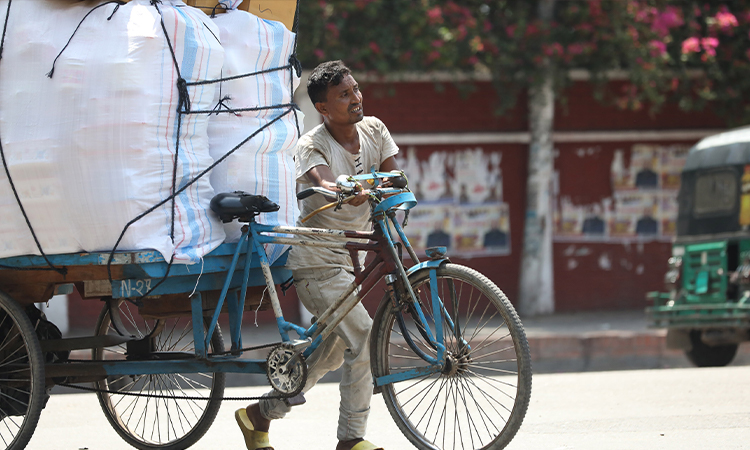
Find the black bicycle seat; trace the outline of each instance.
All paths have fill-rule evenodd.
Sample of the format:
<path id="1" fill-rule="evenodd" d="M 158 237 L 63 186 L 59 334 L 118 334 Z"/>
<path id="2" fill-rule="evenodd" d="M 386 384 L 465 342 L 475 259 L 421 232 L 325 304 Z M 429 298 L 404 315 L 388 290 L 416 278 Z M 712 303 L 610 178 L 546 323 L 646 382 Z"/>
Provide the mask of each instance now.
<path id="1" fill-rule="evenodd" d="M 278 211 L 281 207 L 263 195 L 253 195 L 243 191 L 236 191 L 229 193 L 220 193 L 213 197 L 210 203 L 211 210 L 215 212 L 225 224 L 237 219 L 241 222 L 249 222 L 255 216 L 262 213 Z"/>

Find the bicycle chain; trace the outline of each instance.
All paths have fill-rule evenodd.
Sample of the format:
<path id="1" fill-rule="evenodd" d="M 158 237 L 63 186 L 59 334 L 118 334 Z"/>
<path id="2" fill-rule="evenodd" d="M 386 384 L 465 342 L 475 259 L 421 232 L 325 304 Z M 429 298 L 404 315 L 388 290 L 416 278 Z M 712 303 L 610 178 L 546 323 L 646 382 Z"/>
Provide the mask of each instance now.
<path id="1" fill-rule="evenodd" d="M 117 395 L 163 399 L 186 400 L 209 400 L 220 399 L 223 401 L 246 401 L 266 399 L 286 399 L 295 397 L 281 394 L 255 397 L 205 397 L 183 396 L 174 396 L 154 394 L 149 394 L 114 391 L 89 387 L 66 383 L 56 383 L 56 385 L 89 392 L 102 393 Z M 238 351 L 242 352 L 257 350 L 276 346 L 280 343 L 273 343 L 254 347 L 243 348 Z M 208 355 L 219 355 L 228 354 L 233 351 L 229 350 Z M 91 362 L 91 360 L 67 360 L 72 361 Z"/>
<path id="2" fill-rule="evenodd" d="M 154 394 L 149 394 L 126 392 L 111 391 L 106 389 L 101 389 L 65 383 L 56 383 L 57 385 L 89 392 L 102 393 L 106 393 L 116 395 L 139 397 L 144 397 L 160 399 L 185 400 L 211 400 L 234 401 L 246 401 L 268 399 L 279 399 L 281 400 L 291 398 L 294 396 L 276 395 L 252 397 L 206 397 L 184 396 L 174 396 Z"/>

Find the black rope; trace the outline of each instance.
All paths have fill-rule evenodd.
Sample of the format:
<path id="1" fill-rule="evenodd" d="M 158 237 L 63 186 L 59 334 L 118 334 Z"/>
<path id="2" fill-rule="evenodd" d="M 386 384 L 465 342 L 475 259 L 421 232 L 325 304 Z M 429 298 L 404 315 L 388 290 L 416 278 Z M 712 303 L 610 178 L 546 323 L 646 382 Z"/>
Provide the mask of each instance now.
<path id="1" fill-rule="evenodd" d="M 47 73 L 47 77 L 52 78 L 55 70 L 55 65 L 57 61 L 70 44 L 79 29 L 87 18 L 91 14 L 96 10 L 109 4 L 116 3 L 117 5 L 107 20 L 109 21 L 122 4 L 123 5 L 126 3 L 119 0 L 114 0 L 97 6 L 91 9 L 83 18 L 79 23 L 66 44 L 54 60 L 52 65 L 52 69 Z"/>
<path id="2" fill-rule="evenodd" d="M 151 0 L 150 4 L 156 9 L 160 16 L 160 22 L 173 62 L 177 77 L 178 100 L 177 105 L 177 124 L 171 195 L 137 216 L 126 224 L 110 253 L 107 264 L 108 281 L 112 282 L 111 266 L 118 247 L 131 225 L 162 206 L 171 200 L 171 215 L 170 238 L 174 242 L 176 207 L 176 197 L 186 190 L 241 147 L 264 130 L 291 112 L 295 114 L 298 137 L 301 133 L 297 112 L 298 106 L 294 102 L 269 106 L 234 109 L 228 107 L 225 102 L 231 99 L 227 96 L 222 98 L 214 109 L 192 111 L 189 91 L 188 87 L 219 83 L 255 76 L 282 70 L 296 71 L 298 78 L 301 74 L 301 64 L 296 56 L 297 36 L 295 30 L 294 49 L 287 65 L 246 74 L 212 80 L 207 80 L 188 82 L 182 77 L 176 55 L 165 25 L 162 12 L 158 5 L 162 4 L 162 0 Z M 288 109 L 258 129 L 194 178 L 178 189 L 176 183 L 179 154 L 179 145 L 183 114 L 208 114 L 231 113 L 239 116 L 238 112 L 278 109 Z M 22 205 L 10 176 L 4 153 L 0 143 L 0 155 L 17 201 L 40 252 L 50 268 L 22 268 L 0 265 L 0 268 L 10 268 L 18 270 L 54 270 L 64 275 L 68 269 L 55 267 L 44 253 Z M 69 45 L 86 18 L 96 10 L 110 4 L 117 4 L 107 20 L 111 20 L 114 15 L 125 2 L 118 0 L 113 0 L 95 7 L 84 16 L 63 48 L 53 62 L 52 68 L 46 76 L 53 78 L 56 62 Z M 167 279 L 174 261 L 174 252 L 168 263 L 165 275 L 145 294 L 133 302 L 138 305 L 142 304 L 141 300 L 152 292 Z M 0 49 L 1 58 L 12 0 L 9 0 Z M 298 29 L 300 4 L 298 0 L 293 29 Z M 219 38 L 207 27 L 206 27 L 219 43 Z M 293 77 L 291 77 L 291 92 L 293 92 Z"/>
<path id="3" fill-rule="evenodd" d="M 67 273 L 67 268 L 62 268 L 58 269 L 53 267 L 19 267 L 0 264 L 0 269 L 18 270 L 27 271 L 57 271 L 61 270 Z M 65 275 L 65 273 L 62 274 Z"/>
<path id="4" fill-rule="evenodd" d="M 210 18 L 215 18 L 216 16 L 216 12 L 217 8 L 221 8 L 225 10 L 226 12 L 228 9 L 228 8 L 220 2 L 217 2 L 217 3 L 212 9 Z M 204 7 L 202 8 L 206 8 L 208 7 Z"/>
<path id="5" fill-rule="evenodd" d="M 300 0 L 297 0 L 295 15 L 292 30 L 294 33 L 294 40 L 292 53 L 289 62 L 296 69 L 298 77 L 301 77 L 302 68 L 301 63 L 297 58 L 298 34 L 300 14 Z M 301 136 L 301 130 L 299 117 L 295 108 L 294 113 L 296 126 L 299 139 Z M 290 92 L 294 93 L 294 80 L 292 76 L 290 76 Z"/>
<path id="6" fill-rule="evenodd" d="M 8 21 L 11 7 L 12 3 L 12 0 L 8 0 L 8 4 L 6 14 L 2 36 L 2 38 L 0 42 L 0 59 L 2 59 L 2 56 L 5 39 L 8 25 Z"/>
<path id="7" fill-rule="evenodd" d="M 231 101 L 231 96 L 227 95 L 222 97 L 221 94 L 221 87 L 220 90 L 220 99 L 216 105 L 210 113 L 218 115 L 223 112 L 227 112 L 232 113 L 236 116 L 241 116 L 241 114 L 227 105 L 227 102 Z"/>
<path id="8" fill-rule="evenodd" d="M 292 103 L 287 103 L 285 104 L 281 104 L 269 106 L 261 106 L 255 107 L 241 108 L 222 110 L 216 108 L 209 110 L 195 110 L 182 112 L 185 114 L 205 114 L 212 115 L 210 114 L 229 113 L 234 113 L 256 111 L 270 110 L 274 109 L 293 108 L 297 106 L 296 104 Z M 230 97 L 224 97 L 220 102 L 224 100 Z"/>
<path id="9" fill-rule="evenodd" d="M 289 65 L 266 69 L 255 72 L 217 79 L 196 81 L 187 83 L 187 86 L 197 86 L 218 83 L 240 79 L 274 72 L 288 69 L 293 66 Z"/>
<path id="10" fill-rule="evenodd" d="M 57 385 L 89 392 L 101 393 L 105 393 L 113 395 L 154 398 L 159 399 L 186 400 L 192 400 L 190 401 L 201 400 L 244 401 L 248 401 L 268 399 L 284 399 L 291 398 L 290 396 L 278 395 L 271 395 L 252 397 L 226 397 L 212 396 L 208 397 L 190 396 L 177 396 L 158 394 L 144 394 L 144 393 L 113 391 L 109 390 L 77 385 L 66 383 L 56 383 Z"/>
<path id="11" fill-rule="evenodd" d="M 295 108 L 291 108 L 261 127 L 224 155 L 173 194 L 142 213 L 128 223 L 123 230 L 110 254 L 107 265 L 107 269 L 110 283 L 112 281 L 111 266 L 116 250 L 124 235 L 131 225 L 160 207 L 180 194 L 208 173 L 215 167 L 226 159 L 237 150 L 265 129 L 291 112 Z M 139 300 L 149 295 L 159 285 L 166 280 L 166 275 L 158 283 L 142 296 L 138 297 Z M 172 258 L 167 269 L 168 274 L 173 260 Z"/>
<path id="12" fill-rule="evenodd" d="M 12 178 L 9 170 L 1 140 L 0 141 L 0 155 L 7 178 L 19 208 L 30 231 L 37 247 L 41 255 L 50 267 L 36 270 L 54 270 L 64 276 L 68 273 L 66 268 L 58 268 L 51 262 L 43 250 L 40 242 L 33 228 L 23 205 Z M 0 41 L 0 53 L 1 55 L 4 47 L 9 15 L 10 13 L 11 1 L 9 1 L 2 36 L 2 41 Z M 29 270 L 34 270 L 36 269 L 26 269 Z"/>

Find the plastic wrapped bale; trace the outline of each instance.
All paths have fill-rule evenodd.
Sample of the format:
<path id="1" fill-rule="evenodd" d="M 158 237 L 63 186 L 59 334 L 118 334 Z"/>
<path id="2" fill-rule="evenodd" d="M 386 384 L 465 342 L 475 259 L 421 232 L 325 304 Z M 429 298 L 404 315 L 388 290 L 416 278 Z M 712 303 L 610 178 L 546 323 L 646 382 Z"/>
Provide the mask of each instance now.
<path id="1" fill-rule="evenodd" d="M 94 8 L 54 0 L 14 1 L 0 0 L 0 17 L 8 19 L 0 70 L 0 139 L 10 178 L 45 254 L 111 250 L 129 223 L 143 215 L 126 229 L 117 250 L 155 249 L 176 262 L 192 263 L 223 242 L 225 235 L 220 223 L 209 214 L 209 203 L 214 193 L 207 175 L 179 193 L 173 205 L 169 195 L 185 186 L 213 162 L 208 149 L 208 117 L 204 114 L 177 114 L 181 100 L 183 111 L 188 105 L 177 84 L 181 76 L 187 83 L 220 77 L 224 56 L 215 25 L 200 11 L 176 1 L 133 0 L 124 5 L 104 4 Z M 0 257 L 40 253 L 24 218 L 5 171 L 0 174 Z M 213 107 L 215 84 L 185 86 L 192 110 L 204 110 Z"/>
<path id="2" fill-rule="evenodd" d="M 303 114 L 292 107 L 293 91 L 299 85 L 299 79 L 288 61 L 294 50 L 295 36 L 279 22 L 264 20 L 242 10 L 231 10 L 215 17 L 214 22 L 220 29 L 220 36 L 225 53 L 222 79 L 238 77 L 221 83 L 215 98 L 218 114 L 211 116 L 209 124 L 210 151 L 215 160 L 227 156 L 211 173 L 211 183 L 216 192 L 244 191 L 265 196 L 281 206 L 278 212 L 262 214 L 257 221 L 265 224 L 294 226 L 299 214 L 295 195 L 294 152 L 299 134 L 302 130 Z M 224 224 L 228 241 L 237 241 L 241 234 L 240 223 Z M 267 250 L 272 261 L 284 251 L 283 246 L 269 246 Z M 244 77 L 259 72 L 263 73 Z"/>

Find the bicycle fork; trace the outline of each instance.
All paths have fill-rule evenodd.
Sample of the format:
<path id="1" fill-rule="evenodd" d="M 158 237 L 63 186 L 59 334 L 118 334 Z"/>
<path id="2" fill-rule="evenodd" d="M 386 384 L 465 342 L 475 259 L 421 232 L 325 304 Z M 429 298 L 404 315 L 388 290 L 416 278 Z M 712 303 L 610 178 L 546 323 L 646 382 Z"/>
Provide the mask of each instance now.
<path id="1" fill-rule="evenodd" d="M 395 250 L 395 246 L 390 235 L 390 231 L 386 229 L 384 221 L 378 220 L 388 242 L 392 257 L 396 264 L 399 277 L 392 274 L 386 275 L 386 282 L 389 286 L 391 300 L 396 306 L 400 303 L 405 305 L 416 322 L 418 331 L 427 342 L 436 352 L 436 356 L 428 355 L 414 342 L 403 318 L 403 311 L 397 311 L 396 320 L 406 343 L 413 352 L 431 365 L 375 378 L 376 387 L 396 382 L 404 381 L 443 371 L 446 364 L 446 349 L 443 322 L 447 324 L 449 329 L 456 337 L 457 341 L 462 342 L 462 346 L 468 348 L 468 344 L 460 337 L 460 330 L 447 311 L 438 291 L 437 269 L 447 260 L 441 256 L 415 265 L 407 272 Z M 429 271 L 429 290 L 433 313 L 434 333 L 429 325 L 429 321 L 421 307 L 420 302 L 409 281 L 409 274 L 425 269 Z M 403 242 L 408 242 L 397 222 L 392 218 L 395 227 Z M 454 301 L 454 311 L 458 311 L 456 294 L 452 293 Z M 398 290 L 398 277 L 403 281 Z M 407 298 L 406 302 L 399 300 L 402 296 Z"/>

